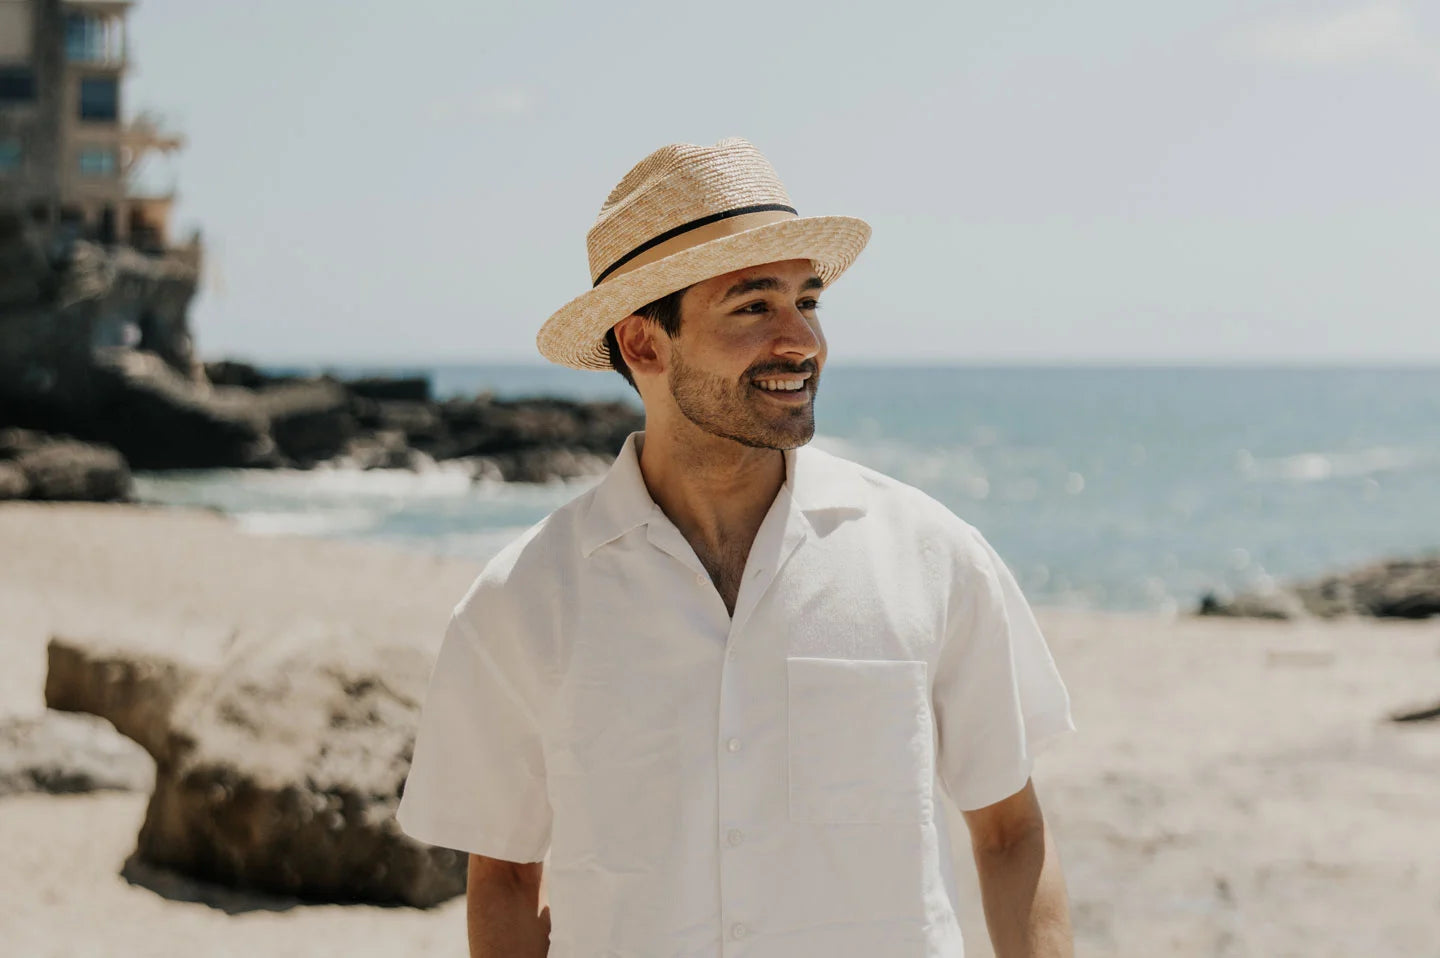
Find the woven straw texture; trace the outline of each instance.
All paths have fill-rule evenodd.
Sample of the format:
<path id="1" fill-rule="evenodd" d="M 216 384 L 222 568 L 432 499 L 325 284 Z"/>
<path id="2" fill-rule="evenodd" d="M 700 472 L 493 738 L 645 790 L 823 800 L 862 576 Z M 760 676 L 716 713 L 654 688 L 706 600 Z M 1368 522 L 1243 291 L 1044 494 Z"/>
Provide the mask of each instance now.
<path id="1" fill-rule="evenodd" d="M 802 217 L 772 212 L 763 217 L 779 220 L 708 240 L 703 229 L 671 239 L 655 251 L 669 254 L 650 262 L 642 257 L 611 272 L 593 289 L 575 298 L 549 318 L 536 337 L 539 350 L 548 360 L 576 369 L 612 369 L 603 339 L 609 328 L 638 308 L 677 289 L 742 268 L 791 259 L 809 259 L 827 287 L 849 267 L 869 240 L 870 226 L 858 219 L 840 216 Z M 587 237 L 591 282 L 637 248 L 673 230 L 722 212 L 768 204 L 792 205 L 782 183 L 764 156 L 746 140 L 731 137 L 712 146 L 671 144 L 652 153 L 633 168 L 610 193 Z"/>

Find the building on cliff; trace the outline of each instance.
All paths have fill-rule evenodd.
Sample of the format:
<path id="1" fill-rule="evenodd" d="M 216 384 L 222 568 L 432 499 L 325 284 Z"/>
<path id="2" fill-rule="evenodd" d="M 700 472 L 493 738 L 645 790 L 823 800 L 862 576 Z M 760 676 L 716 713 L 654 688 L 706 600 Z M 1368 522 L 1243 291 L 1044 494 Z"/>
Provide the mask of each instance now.
<path id="1" fill-rule="evenodd" d="M 148 114 L 126 121 L 123 111 L 124 78 L 130 67 L 125 16 L 132 4 L 126 0 L 0 0 L 0 190 L 10 206 L 23 208 L 31 221 L 47 231 L 157 253 L 170 249 L 169 222 L 174 193 L 145 195 L 134 188 L 132 175 L 148 153 L 179 150 L 181 138 L 163 131 Z"/>
<path id="2" fill-rule="evenodd" d="M 148 155 L 179 150 L 182 141 L 144 114 L 131 118 L 124 97 L 124 80 L 130 67 L 126 17 L 133 4 L 127 0 L 0 0 L 0 426 L 17 425 L 81 434 L 114 394 L 115 371 L 149 363 L 184 385 L 204 387 L 203 371 L 194 354 L 187 311 L 197 289 L 203 257 L 198 231 L 180 244 L 172 243 L 170 217 L 175 192 L 150 194 L 137 187 L 138 164 Z"/>

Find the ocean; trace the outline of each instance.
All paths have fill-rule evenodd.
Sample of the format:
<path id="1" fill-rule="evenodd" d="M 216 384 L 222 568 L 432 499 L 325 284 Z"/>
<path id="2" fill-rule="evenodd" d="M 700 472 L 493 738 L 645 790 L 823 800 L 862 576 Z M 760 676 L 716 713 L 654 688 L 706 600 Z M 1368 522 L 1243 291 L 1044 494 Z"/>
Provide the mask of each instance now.
<path id="1" fill-rule="evenodd" d="M 867 465 L 926 491 L 987 535 L 1036 605 L 1174 614 L 1191 610 L 1205 591 L 1230 592 L 1347 568 L 1373 559 L 1440 552 L 1440 369 L 1199 367 L 864 367 L 827 365 L 817 395 L 817 446 Z M 590 486 L 595 480 L 540 485 L 471 483 L 459 470 L 433 472 L 213 470 L 137 475 L 138 494 L 148 502 L 216 507 L 254 533 L 349 538 L 483 560 L 528 526 Z M 429 367 L 328 367 L 337 376 L 428 374 L 438 397 L 490 392 L 505 397 L 636 398 L 618 374 L 580 372 L 554 366 L 457 365 Z"/>

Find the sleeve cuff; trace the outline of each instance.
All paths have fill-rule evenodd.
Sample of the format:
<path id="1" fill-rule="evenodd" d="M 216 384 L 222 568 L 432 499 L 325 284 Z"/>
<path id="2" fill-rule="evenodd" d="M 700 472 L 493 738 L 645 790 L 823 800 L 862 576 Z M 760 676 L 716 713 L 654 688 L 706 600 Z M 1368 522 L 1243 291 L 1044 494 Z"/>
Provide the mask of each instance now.
<path id="1" fill-rule="evenodd" d="M 537 862 L 544 859 L 549 843 L 549 836 L 527 836 L 512 832 L 506 833 L 479 830 L 470 825 L 421 816 L 419 818 L 402 803 L 396 813 L 396 820 L 406 835 L 422 843 L 500 860 L 521 863 Z"/>

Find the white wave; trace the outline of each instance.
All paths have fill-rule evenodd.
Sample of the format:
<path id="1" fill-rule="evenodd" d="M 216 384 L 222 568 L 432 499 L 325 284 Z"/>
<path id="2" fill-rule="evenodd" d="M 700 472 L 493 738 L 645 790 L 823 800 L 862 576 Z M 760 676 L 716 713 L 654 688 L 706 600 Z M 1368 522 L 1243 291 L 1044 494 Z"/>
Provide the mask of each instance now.
<path id="1" fill-rule="evenodd" d="M 282 511 L 257 511 L 236 513 L 233 517 L 240 529 L 248 534 L 266 536 L 322 536 L 353 535 L 375 528 L 382 520 L 382 515 L 372 510 L 350 509 L 300 512 Z"/>
<path id="2" fill-rule="evenodd" d="M 1237 453 L 1237 466 L 1242 475 L 1251 480 L 1268 481 L 1315 482 L 1338 478 L 1356 478 L 1391 472 L 1400 472 L 1422 466 L 1437 459 L 1436 451 L 1416 446 L 1404 447 L 1379 446 L 1361 450 L 1328 452 L 1306 452 L 1280 457 L 1257 458 L 1246 449 Z"/>
<path id="3" fill-rule="evenodd" d="M 450 498 L 467 494 L 472 484 L 470 470 L 463 464 L 439 464 L 433 469 L 418 471 L 402 469 L 319 468 L 311 470 L 278 470 L 246 471 L 236 478 L 242 484 L 257 489 L 317 496 L 351 497 L 364 496 L 419 498 Z"/>

